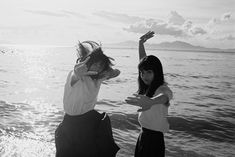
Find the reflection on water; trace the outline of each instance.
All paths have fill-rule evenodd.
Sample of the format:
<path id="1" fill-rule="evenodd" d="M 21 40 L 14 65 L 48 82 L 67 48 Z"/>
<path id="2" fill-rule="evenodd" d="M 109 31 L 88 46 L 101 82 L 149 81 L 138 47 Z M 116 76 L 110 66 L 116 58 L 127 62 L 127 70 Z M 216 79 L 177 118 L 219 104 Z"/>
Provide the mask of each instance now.
<path id="1" fill-rule="evenodd" d="M 234 74 L 235 70 L 235 54 L 186 52 L 162 51 L 148 51 L 149 54 L 155 54 L 162 61 L 167 82 L 174 92 L 174 98 L 169 109 L 169 115 L 170 131 L 165 135 L 166 143 L 166 155 L 169 157 L 218 157 L 216 156 L 230 157 L 235 156 L 235 111 L 234 107 L 235 97 L 235 78 Z M 15 48 L 4 53 L 0 54 L 0 152 L 0 156 L 8 157 L 9 156 L 28 156 L 32 157 L 45 156 L 54 156 L 55 151 L 54 140 L 54 132 L 57 126 L 63 118 L 62 100 L 64 83 L 68 72 L 72 68 L 75 61 L 76 54 L 72 48 Z M 102 85 L 96 109 L 102 112 L 107 112 L 111 119 L 113 129 L 114 137 L 121 149 L 116 156 L 121 157 L 126 157 L 133 156 L 136 141 L 140 128 L 137 119 L 137 107 L 126 104 L 124 99 L 133 93 L 137 91 L 137 50 L 113 49 L 106 49 L 105 52 L 115 59 L 116 67 L 122 71 L 121 75 L 117 78 L 107 81 Z"/>

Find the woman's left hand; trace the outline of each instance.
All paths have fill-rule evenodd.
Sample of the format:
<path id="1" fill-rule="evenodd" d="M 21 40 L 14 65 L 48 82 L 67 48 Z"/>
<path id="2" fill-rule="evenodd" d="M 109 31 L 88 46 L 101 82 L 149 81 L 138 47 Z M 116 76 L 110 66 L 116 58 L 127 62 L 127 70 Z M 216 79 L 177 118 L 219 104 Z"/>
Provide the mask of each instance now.
<path id="1" fill-rule="evenodd" d="M 148 32 L 142 36 L 141 36 L 139 41 L 140 43 L 144 43 L 149 39 L 153 37 L 155 33 L 154 31 L 150 31 Z"/>
<path id="2" fill-rule="evenodd" d="M 142 108 L 140 109 L 136 110 L 139 112 L 145 111 L 149 109 L 150 109 L 153 104 L 152 98 L 151 100 L 149 97 L 148 97 L 144 95 L 136 94 L 132 94 L 135 96 L 131 97 L 127 97 L 126 101 L 125 99 L 126 103 L 127 103 L 131 105 L 138 106 Z"/>
<path id="3" fill-rule="evenodd" d="M 103 77 L 103 79 L 109 79 L 119 76 L 121 72 L 119 71 L 121 70 L 115 69 L 110 68 L 110 69 L 106 71 L 101 74 Z"/>

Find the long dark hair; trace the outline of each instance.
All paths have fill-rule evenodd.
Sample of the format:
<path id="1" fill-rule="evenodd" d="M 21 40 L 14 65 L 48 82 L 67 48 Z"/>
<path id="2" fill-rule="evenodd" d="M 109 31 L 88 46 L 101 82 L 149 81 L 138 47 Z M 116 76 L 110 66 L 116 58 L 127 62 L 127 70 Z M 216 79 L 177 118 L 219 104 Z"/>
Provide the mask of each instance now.
<path id="1" fill-rule="evenodd" d="M 113 64 L 111 61 L 111 60 L 115 60 L 113 58 L 109 57 L 103 53 L 103 51 L 101 47 L 101 44 L 99 44 L 93 41 L 85 41 L 81 43 L 79 42 L 77 46 L 78 46 L 77 50 L 79 55 L 77 61 L 75 62 L 83 61 L 88 57 L 90 57 L 89 61 L 86 64 L 89 70 L 92 64 L 96 63 L 100 63 L 102 68 L 102 70 L 96 75 L 89 76 L 93 79 L 99 79 L 103 77 L 103 74 L 104 72 L 109 70 Z M 89 47 L 84 45 L 87 44 L 91 46 Z"/>
<path id="2" fill-rule="evenodd" d="M 150 55 L 145 57 L 140 61 L 140 62 L 138 66 L 139 73 L 138 80 L 138 87 L 139 85 L 138 94 L 140 94 L 145 95 L 149 97 L 152 97 L 157 89 L 159 87 L 164 84 L 164 77 L 163 70 L 161 62 L 156 56 Z M 150 85 L 146 85 L 141 78 L 141 71 L 143 71 L 144 70 L 152 70 L 154 74 L 154 76 L 153 80 Z"/>

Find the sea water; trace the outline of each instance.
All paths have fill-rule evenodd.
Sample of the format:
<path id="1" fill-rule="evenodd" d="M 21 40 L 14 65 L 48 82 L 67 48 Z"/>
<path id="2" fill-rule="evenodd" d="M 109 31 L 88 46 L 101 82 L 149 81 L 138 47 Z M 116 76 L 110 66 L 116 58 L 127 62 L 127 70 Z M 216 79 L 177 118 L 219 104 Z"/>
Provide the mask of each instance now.
<path id="1" fill-rule="evenodd" d="M 216 53 L 206 52 L 172 51 L 156 50 L 146 50 L 148 54 L 156 55 L 161 61 L 163 65 L 166 81 L 174 93 L 174 97 L 169 108 L 169 115 L 170 131 L 165 134 L 166 154 L 167 157 L 231 157 L 235 156 L 235 53 L 228 53 L 220 52 Z M 68 72 L 73 69 L 76 59 L 76 50 L 72 47 L 37 47 L 1 46 L 0 59 L 0 157 L 46 157 L 55 156 L 54 131 L 63 118 L 63 89 Z M 106 112 L 111 118 L 113 133 L 116 142 L 121 148 L 116 157 L 129 157 L 133 156 L 137 138 L 140 131 L 140 127 L 137 119 L 138 115 L 137 111 L 138 107 L 132 106 L 125 103 L 125 98 L 131 95 L 137 91 L 137 81 L 138 73 L 137 69 L 138 61 L 138 53 L 137 49 L 120 49 L 104 48 L 105 53 L 115 59 L 114 63 L 116 68 L 120 70 L 121 74 L 116 78 L 107 81 L 102 84 L 96 107 L 100 112 Z"/>

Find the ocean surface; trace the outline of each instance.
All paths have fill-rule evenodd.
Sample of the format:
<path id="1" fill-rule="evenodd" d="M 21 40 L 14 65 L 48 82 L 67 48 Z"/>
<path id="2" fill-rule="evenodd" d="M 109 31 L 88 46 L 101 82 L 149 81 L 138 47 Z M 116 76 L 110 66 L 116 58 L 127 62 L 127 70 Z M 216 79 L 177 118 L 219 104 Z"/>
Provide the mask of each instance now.
<path id="1" fill-rule="evenodd" d="M 152 54 L 157 56 L 162 62 L 166 80 L 174 93 L 174 97 L 169 108 L 169 115 L 170 131 L 165 134 L 166 153 L 166 157 L 235 157 L 235 53 L 187 52 L 155 50 L 147 50 L 147 54 Z M 0 157 L 51 157 L 55 155 L 54 133 L 57 126 L 62 120 L 64 114 L 62 101 L 64 84 L 68 73 L 73 67 L 76 60 L 76 53 L 74 47 L 44 47 L 0 46 Z M 125 103 L 124 99 L 137 91 L 137 74 L 138 54 L 137 49 L 118 49 L 104 48 L 105 53 L 115 59 L 115 67 L 119 69 L 121 73 L 119 77 L 105 82 L 101 88 L 96 109 L 102 112 L 107 112 L 111 119 L 114 137 L 120 148 L 121 148 L 116 157 L 132 157 L 134 152 L 135 145 L 140 128 L 137 118 L 137 111 L 138 107 L 132 106 Z"/>

